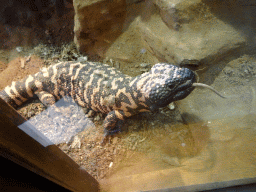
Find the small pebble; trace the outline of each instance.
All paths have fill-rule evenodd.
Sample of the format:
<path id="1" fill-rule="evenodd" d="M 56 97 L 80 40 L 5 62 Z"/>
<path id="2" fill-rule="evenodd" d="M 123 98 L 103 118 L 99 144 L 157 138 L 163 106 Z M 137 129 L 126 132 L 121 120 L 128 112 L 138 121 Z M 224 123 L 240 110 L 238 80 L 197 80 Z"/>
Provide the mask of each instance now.
<path id="1" fill-rule="evenodd" d="M 100 116 L 98 114 L 94 119 L 94 121 L 99 121 L 100 120 Z"/>
<path id="2" fill-rule="evenodd" d="M 174 166 L 180 166 L 180 163 L 178 158 L 176 157 L 171 157 L 166 156 L 162 157 L 162 160 L 167 163 Z"/>
<path id="3" fill-rule="evenodd" d="M 140 67 L 145 68 L 150 67 L 150 64 L 146 63 L 142 63 L 141 62 Z"/>
<path id="4" fill-rule="evenodd" d="M 145 69 L 140 69 L 141 72 L 147 72 L 149 70 Z"/>
<path id="5" fill-rule="evenodd" d="M 174 110 L 175 108 L 175 106 L 173 102 L 169 104 L 168 107 L 170 110 Z"/>
<path id="6" fill-rule="evenodd" d="M 20 59 L 21 64 L 21 68 L 24 69 L 25 67 L 25 61 L 22 57 L 22 59 Z"/>
<path id="7" fill-rule="evenodd" d="M 76 60 L 79 62 L 84 62 L 88 60 L 88 57 L 86 56 L 82 57 L 80 57 Z"/>
<path id="8" fill-rule="evenodd" d="M 140 53 L 144 54 L 145 52 L 146 54 L 146 49 L 144 48 L 140 50 Z"/>
<path id="9" fill-rule="evenodd" d="M 118 140 L 117 136 L 116 138 L 115 136 L 112 141 L 112 144 L 116 144 Z"/>
<path id="10" fill-rule="evenodd" d="M 16 47 L 17 52 L 22 52 L 23 50 L 23 48 L 21 47 Z"/>
<path id="11" fill-rule="evenodd" d="M 81 146 L 81 142 L 79 137 L 77 135 L 76 137 L 75 135 L 74 140 L 71 145 L 71 148 L 79 148 L 80 150 Z"/>
<path id="12" fill-rule="evenodd" d="M 87 117 L 92 117 L 94 115 L 94 111 L 92 110 L 90 110 L 87 115 L 89 116 Z"/>

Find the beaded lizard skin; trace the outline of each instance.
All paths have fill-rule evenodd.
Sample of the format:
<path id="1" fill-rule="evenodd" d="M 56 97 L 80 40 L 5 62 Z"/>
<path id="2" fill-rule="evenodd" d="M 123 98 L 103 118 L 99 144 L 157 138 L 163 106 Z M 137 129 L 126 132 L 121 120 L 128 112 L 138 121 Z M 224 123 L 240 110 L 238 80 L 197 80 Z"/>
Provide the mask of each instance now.
<path id="1" fill-rule="evenodd" d="M 20 106 L 30 98 L 36 95 L 44 105 L 48 106 L 53 104 L 58 100 L 65 96 L 69 96 L 73 98 L 76 103 L 82 107 L 90 108 L 95 111 L 107 114 L 103 124 L 105 136 L 113 134 L 117 131 L 117 122 L 126 118 L 132 116 L 141 112 L 152 111 L 165 106 L 174 101 L 183 99 L 189 95 L 195 87 L 196 77 L 194 72 L 187 68 L 181 68 L 177 66 L 164 63 L 155 64 L 150 71 L 135 77 L 131 77 L 120 72 L 114 68 L 104 64 L 92 62 L 62 62 L 43 69 L 39 72 L 24 79 L 13 83 L 0 92 L 0 97 L 12 106 L 16 108 Z"/>

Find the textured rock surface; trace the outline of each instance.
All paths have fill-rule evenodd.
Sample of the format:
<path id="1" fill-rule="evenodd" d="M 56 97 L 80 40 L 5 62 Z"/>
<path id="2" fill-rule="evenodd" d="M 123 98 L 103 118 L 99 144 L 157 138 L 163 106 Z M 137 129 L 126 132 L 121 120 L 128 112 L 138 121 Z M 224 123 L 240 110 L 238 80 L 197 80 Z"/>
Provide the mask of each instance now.
<path id="1" fill-rule="evenodd" d="M 100 54 L 104 52 L 105 50 L 113 40 L 121 34 L 123 24 L 125 19 L 126 13 L 126 0 L 117 0 L 113 1 L 103 0 L 85 1 L 81 0 L 74 0 L 73 4 L 75 11 L 75 28 L 74 26 L 75 37 L 74 39 L 76 44 L 80 51 L 85 52 L 83 51 L 97 52 Z"/>
<path id="2" fill-rule="evenodd" d="M 151 51 L 159 58 L 164 61 L 179 63 L 184 59 L 195 59 L 209 63 L 213 61 L 221 60 L 224 56 L 231 55 L 233 50 L 242 50 L 245 46 L 247 38 L 251 34 L 245 34 L 239 30 L 239 26 L 235 26 L 232 22 L 233 20 L 237 21 L 241 24 L 244 20 L 236 20 L 237 15 L 233 17 L 233 12 L 237 12 L 244 13 L 248 11 L 248 6 L 240 6 L 239 1 L 233 1 L 228 3 L 224 3 L 219 1 L 215 1 L 211 3 L 200 0 L 184 0 L 180 1 L 174 0 L 154 0 L 148 1 L 144 12 L 140 18 L 138 18 L 138 24 L 142 33 L 143 38 Z M 255 9 L 251 5 L 249 9 Z"/>
<path id="3" fill-rule="evenodd" d="M 30 46 L 34 46 L 40 43 L 48 44 L 61 45 L 64 43 L 70 42 L 73 38 L 73 16 L 74 14 L 72 2 L 71 0 L 57 1 L 39 0 L 35 1 L 27 0 L 26 1 L 20 0 L 8 0 L 6 1 L 1 1 L 0 12 L 0 49 L 11 49 L 17 46 L 23 47 Z M 6 55 L 9 55 L 8 51 Z"/>

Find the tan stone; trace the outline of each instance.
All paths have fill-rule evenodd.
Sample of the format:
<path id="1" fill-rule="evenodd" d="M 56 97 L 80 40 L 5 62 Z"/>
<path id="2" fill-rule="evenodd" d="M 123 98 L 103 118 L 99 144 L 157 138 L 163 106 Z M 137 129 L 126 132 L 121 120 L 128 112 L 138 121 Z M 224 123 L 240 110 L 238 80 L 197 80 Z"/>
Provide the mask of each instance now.
<path id="1" fill-rule="evenodd" d="M 80 0 L 74 0 L 75 18 L 75 25 L 74 29 L 75 35 L 74 40 L 78 48 L 82 52 L 87 52 L 94 54 L 103 55 L 105 51 L 112 41 L 116 38 L 121 34 L 126 14 L 126 0 L 113 0 L 115 1 L 101 0 L 88 1 Z"/>
<path id="2" fill-rule="evenodd" d="M 147 45 L 149 50 L 159 58 L 164 61 L 170 62 L 179 63 L 184 59 L 195 59 L 209 63 L 213 61 L 219 60 L 228 54 L 232 54 L 232 50 L 235 50 L 244 48 L 246 43 L 246 37 L 235 27 L 226 22 L 211 11 L 211 4 L 206 4 L 200 0 L 153 0 L 148 2 L 143 15 L 137 19 L 143 38 Z"/>

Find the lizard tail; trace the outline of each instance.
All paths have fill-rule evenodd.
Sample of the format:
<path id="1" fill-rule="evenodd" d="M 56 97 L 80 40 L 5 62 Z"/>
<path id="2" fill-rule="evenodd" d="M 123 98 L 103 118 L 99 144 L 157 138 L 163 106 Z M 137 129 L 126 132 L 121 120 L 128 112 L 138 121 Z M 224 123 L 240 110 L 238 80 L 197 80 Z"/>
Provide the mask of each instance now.
<path id="1" fill-rule="evenodd" d="M 4 90 L 0 91 L 0 97 L 6 102 L 15 108 L 19 107 L 21 105 L 27 101 L 30 98 L 34 96 L 34 92 L 36 87 L 37 87 L 35 82 L 34 76 L 31 75 L 26 78 L 20 81 L 14 82 L 12 82 L 12 84 L 6 87 L 5 88 Z"/>

